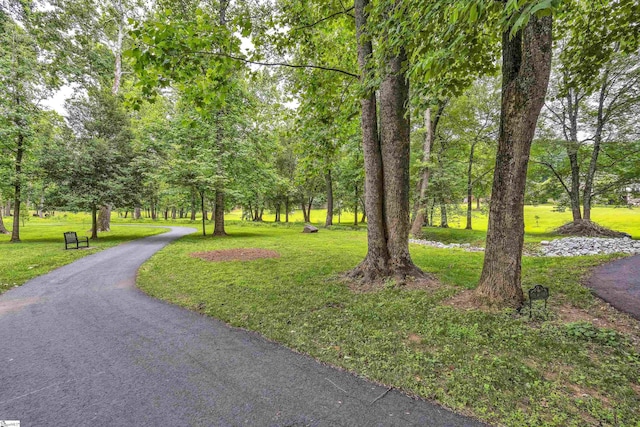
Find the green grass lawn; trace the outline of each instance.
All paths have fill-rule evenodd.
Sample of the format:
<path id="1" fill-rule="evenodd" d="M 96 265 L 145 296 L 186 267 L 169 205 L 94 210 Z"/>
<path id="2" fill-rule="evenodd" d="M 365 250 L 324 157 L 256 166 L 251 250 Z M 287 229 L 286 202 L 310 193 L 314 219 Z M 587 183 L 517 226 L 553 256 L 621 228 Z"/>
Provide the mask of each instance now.
<path id="1" fill-rule="evenodd" d="M 90 222 L 87 215 L 79 215 L 68 214 L 66 218 L 62 215 L 56 218 L 48 219 L 31 218 L 21 229 L 21 243 L 15 244 L 9 242 L 10 235 L 0 235 L 0 294 L 12 287 L 21 285 L 28 280 L 48 272 L 82 257 L 103 249 L 134 239 L 164 232 L 163 228 L 121 226 L 114 224 L 110 233 L 99 233 L 98 241 L 90 241 L 90 249 L 72 250 L 65 250 L 63 234 L 66 231 L 76 231 L 79 236 L 89 236 Z M 4 218 L 5 225 L 9 230 L 12 224 L 11 218 Z"/>
<path id="2" fill-rule="evenodd" d="M 355 266 L 366 254 L 366 232 L 322 229 L 318 234 L 301 234 L 301 228 L 246 224 L 229 226 L 226 239 L 190 235 L 162 250 L 141 268 L 138 285 L 150 295 L 199 311 L 238 327 L 254 330 L 277 342 L 326 362 L 488 421 L 508 425 L 622 425 L 635 426 L 640 424 L 640 365 L 638 323 L 623 315 L 607 312 L 580 282 L 592 267 L 614 258 L 605 256 L 573 258 L 524 258 L 523 279 L 526 288 L 538 283 L 551 287 L 549 319 L 521 317 L 509 312 L 492 313 L 451 307 L 443 302 L 454 294 L 475 287 L 482 265 L 482 254 L 412 245 L 412 255 L 417 264 L 437 277 L 445 285 L 431 290 L 401 290 L 391 286 L 374 293 L 354 293 L 336 275 Z M 193 252 L 232 248 L 262 248 L 276 250 L 282 257 L 242 262 L 210 262 L 188 256 Z M 606 325 L 628 325 L 619 331 L 593 325 L 595 317 Z M 471 232 L 472 240 L 479 238 L 478 232 Z"/>
<path id="3" fill-rule="evenodd" d="M 493 313 L 469 309 L 448 302 L 450 298 L 475 287 L 480 274 L 483 254 L 410 245 L 415 262 L 438 279 L 443 285 L 424 290 L 398 289 L 391 284 L 375 293 L 354 293 L 337 275 L 354 267 L 366 254 L 366 229 L 322 229 L 316 234 L 303 234 L 301 222 L 288 225 L 256 224 L 234 220 L 235 211 L 228 215 L 228 238 L 203 237 L 196 233 L 167 246 L 142 266 L 137 284 L 149 294 L 222 320 L 232 325 L 257 331 L 266 337 L 321 360 L 489 422 L 507 425 L 550 425 L 554 426 L 613 425 L 640 426 L 640 323 L 603 305 L 581 283 L 592 267 L 611 260 L 616 256 L 564 258 L 523 258 L 523 288 L 539 283 L 551 288 L 550 308 L 546 320 L 540 312 L 533 320 L 508 311 Z M 63 250 L 62 231 L 74 230 L 84 235 L 90 226 L 87 214 L 57 214 L 55 218 L 29 221 L 23 231 L 24 244 L 13 245 L 0 235 L 0 291 L 92 252 Z M 569 219 L 569 213 L 551 212 L 552 206 L 526 207 L 527 226 L 526 245 L 535 245 L 541 240 L 555 237 L 549 232 Z M 209 262 L 191 257 L 190 253 L 233 248 L 263 248 L 278 251 L 282 257 L 242 262 Z M 595 208 L 593 218 L 604 225 L 640 237 L 640 217 L 639 210 Z M 425 228 L 426 238 L 447 242 L 466 242 L 483 246 L 486 222 L 479 216 L 474 223 L 478 230 Z M 132 221 L 113 216 L 113 232 L 102 234 L 97 244 L 102 248 L 145 235 L 160 233 L 161 229 L 118 226 Z M 199 227 L 200 221 L 153 221 L 146 219 L 134 222 L 142 225 L 185 225 Z M 322 222 L 325 211 L 312 211 L 312 220 Z M 290 220 L 301 221 L 294 213 Z M 209 235 L 213 224 L 207 223 Z"/>

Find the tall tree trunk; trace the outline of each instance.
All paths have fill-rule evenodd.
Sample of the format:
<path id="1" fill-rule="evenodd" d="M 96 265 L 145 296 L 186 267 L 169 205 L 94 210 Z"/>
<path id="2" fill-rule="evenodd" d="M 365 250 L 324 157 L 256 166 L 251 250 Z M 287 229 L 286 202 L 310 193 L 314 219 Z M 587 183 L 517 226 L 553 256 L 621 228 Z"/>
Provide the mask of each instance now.
<path id="1" fill-rule="evenodd" d="M 98 239 L 98 229 L 97 208 L 94 204 L 91 209 L 92 221 L 91 235 L 90 239 L 94 240 Z"/>
<path id="2" fill-rule="evenodd" d="M 389 255 L 386 239 L 386 227 L 384 215 L 384 196 L 382 155 L 378 129 L 376 98 L 375 93 L 371 90 L 361 98 L 361 124 L 363 140 L 363 148 L 365 172 L 365 210 L 368 216 L 367 230 L 368 250 L 365 259 L 350 273 L 354 277 L 362 277 L 366 282 L 380 277 L 387 277 L 389 273 Z M 358 63 L 362 82 L 367 78 L 370 71 L 369 63 L 373 54 L 372 42 L 365 34 L 365 28 L 368 17 L 366 10 L 370 0 L 355 0 L 354 6 L 356 26 L 357 48 Z"/>
<path id="3" fill-rule="evenodd" d="M 206 214 L 205 207 L 205 202 L 204 191 L 199 191 L 201 204 L 202 218 L 202 232 L 203 236 L 206 236 L 206 229 L 205 225 L 206 217 L 205 219 Z"/>
<path id="4" fill-rule="evenodd" d="M 569 122 L 569 141 L 567 145 L 567 152 L 570 163 L 571 175 L 571 190 L 569 195 L 571 204 L 573 221 L 576 222 L 581 220 L 580 197 L 580 169 L 578 159 L 579 142 L 578 141 L 578 126 L 577 121 L 579 109 L 579 99 L 577 91 L 571 87 L 567 94 L 567 110 Z"/>
<path id="5" fill-rule="evenodd" d="M 38 205 L 38 209 L 37 213 L 39 218 L 44 218 L 44 204 L 45 200 L 44 196 L 44 192 L 43 192 L 40 197 L 40 200 Z"/>
<path id="6" fill-rule="evenodd" d="M 196 219 L 196 202 L 195 198 L 196 196 L 194 191 L 192 189 L 191 196 L 191 204 L 190 219 L 191 221 L 195 221 Z"/>
<path id="7" fill-rule="evenodd" d="M 16 243 L 20 243 L 20 217 L 21 201 L 22 179 L 22 162 L 25 149 L 24 144 L 24 137 L 21 131 L 17 137 L 15 168 L 14 195 L 14 211 L 12 233 L 11 238 L 11 242 Z"/>
<path id="8" fill-rule="evenodd" d="M 288 195 L 285 201 L 285 223 L 288 223 L 289 221 L 289 198 Z"/>
<path id="9" fill-rule="evenodd" d="M 604 111 L 604 104 L 609 87 L 609 70 L 607 69 L 604 73 L 602 85 L 600 89 L 596 122 L 596 128 L 593 140 L 593 147 L 588 171 L 586 176 L 583 197 L 583 219 L 590 221 L 590 217 L 593 195 L 593 187 L 599 154 L 601 146 L 603 130 L 605 124 Z"/>
<path id="10" fill-rule="evenodd" d="M 139 220 L 141 217 L 141 207 L 139 206 L 135 206 L 134 208 L 133 219 L 135 220 Z"/>
<path id="11" fill-rule="evenodd" d="M 476 143 L 474 142 L 471 146 L 468 164 L 467 177 L 467 206 L 466 221 L 466 225 L 465 229 L 472 230 L 472 209 L 473 187 L 472 174 L 474 158 L 474 154 Z"/>
<path id="12" fill-rule="evenodd" d="M 427 197 L 427 193 L 431 171 L 427 166 L 423 166 L 421 177 L 418 183 L 418 196 L 414 205 L 413 219 L 413 223 L 410 231 L 412 235 L 417 236 L 421 235 L 423 225 L 427 222 L 426 217 L 426 211 L 428 202 Z M 423 156 L 422 161 L 426 164 L 430 159 L 436 132 L 439 121 L 448 102 L 442 101 L 438 106 L 435 118 L 431 118 L 431 110 L 429 107 L 425 112 L 424 116 L 425 136 L 423 147 Z"/>
<path id="13" fill-rule="evenodd" d="M 279 223 L 280 221 L 281 223 L 281 203 L 279 200 L 276 205 L 275 214 L 275 222 Z"/>
<path id="14" fill-rule="evenodd" d="M 418 187 L 417 196 L 414 204 L 413 213 L 413 223 L 410 231 L 413 236 L 420 236 L 422 233 L 422 227 L 425 221 L 425 211 L 424 200 L 426 196 L 428 185 L 430 170 L 427 166 L 423 166 L 421 176 L 418 182 Z M 424 119 L 425 135 L 423 147 L 423 155 L 422 159 L 423 163 L 427 163 L 429 160 L 433 141 L 433 137 L 431 115 L 431 109 L 427 108 L 424 114 Z"/>
<path id="15" fill-rule="evenodd" d="M 381 83 L 380 92 L 380 101 L 381 145 L 382 149 L 384 185 L 384 211 L 387 234 L 387 244 L 389 255 L 389 266 L 393 275 L 402 277 L 423 275 L 421 271 L 412 262 L 409 252 L 408 240 L 410 228 L 409 207 L 410 198 L 409 181 L 410 147 L 410 125 L 406 107 L 408 105 L 409 85 L 402 68 L 407 59 L 406 52 L 402 48 L 398 55 L 389 59 L 389 73 Z"/>
<path id="16" fill-rule="evenodd" d="M 503 33 L 502 46 L 503 58 L 501 115 L 496 163 L 491 199 L 484 265 L 476 294 L 480 299 L 503 306 L 520 308 L 524 300 L 521 284 L 521 260 L 524 236 L 524 193 L 529 155 L 538 117 L 546 95 L 551 65 L 552 43 L 552 20 L 550 16 L 539 18 L 533 15 L 526 27 L 510 38 L 510 28 Z"/>
<path id="17" fill-rule="evenodd" d="M 358 206 L 360 202 L 359 199 L 359 197 L 358 188 L 356 184 L 355 189 L 355 194 L 354 213 L 354 226 L 357 226 L 358 224 Z"/>
<path id="18" fill-rule="evenodd" d="M 171 210 L 171 218 L 172 220 L 176 220 L 177 213 L 177 209 L 174 207 L 172 207 Z"/>
<path id="19" fill-rule="evenodd" d="M 215 210 L 215 217 L 214 236 L 226 236 L 227 234 L 225 230 L 224 217 L 225 210 L 224 191 L 217 188 L 215 196 L 216 203 Z"/>
<path id="20" fill-rule="evenodd" d="M 445 202 L 441 197 L 440 204 L 441 223 L 440 226 L 442 228 L 449 228 L 448 221 L 447 211 L 447 207 Z"/>
<path id="21" fill-rule="evenodd" d="M 329 226 L 333 225 L 333 212 L 334 208 L 333 191 L 333 185 L 332 181 L 331 170 L 329 169 L 325 175 L 326 187 L 327 206 L 327 210 L 325 223 L 325 227 L 329 227 Z"/>
<path id="22" fill-rule="evenodd" d="M 9 232 L 6 228 L 3 221 L 2 210 L 0 207 L 0 234 L 9 234 Z"/>
<path id="23" fill-rule="evenodd" d="M 476 197 L 476 210 L 480 210 L 481 206 L 481 204 L 480 197 Z"/>

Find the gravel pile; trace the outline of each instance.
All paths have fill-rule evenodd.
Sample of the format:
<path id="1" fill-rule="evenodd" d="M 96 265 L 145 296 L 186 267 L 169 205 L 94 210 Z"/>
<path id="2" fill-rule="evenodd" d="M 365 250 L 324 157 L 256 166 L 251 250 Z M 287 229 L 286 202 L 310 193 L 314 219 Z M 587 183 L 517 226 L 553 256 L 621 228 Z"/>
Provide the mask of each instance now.
<path id="1" fill-rule="evenodd" d="M 459 244 L 455 243 L 447 244 L 441 242 L 424 240 L 418 239 L 409 239 L 409 242 L 426 246 L 432 246 L 432 247 L 448 249 L 453 248 L 460 248 L 470 252 L 483 252 L 485 248 L 479 247 L 473 247 L 468 243 Z"/>
<path id="2" fill-rule="evenodd" d="M 606 254 L 619 253 L 640 254 L 640 241 L 627 238 L 606 238 L 584 237 L 571 237 L 569 238 L 564 238 L 551 241 L 542 241 L 539 256 L 576 256 Z"/>

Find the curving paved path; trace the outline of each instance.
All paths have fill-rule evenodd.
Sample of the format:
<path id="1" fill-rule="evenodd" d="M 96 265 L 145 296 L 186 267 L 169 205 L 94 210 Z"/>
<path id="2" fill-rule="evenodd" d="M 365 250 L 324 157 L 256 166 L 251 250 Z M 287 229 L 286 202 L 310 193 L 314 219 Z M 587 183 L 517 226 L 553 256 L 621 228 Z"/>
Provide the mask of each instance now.
<path id="1" fill-rule="evenodd" d="M 624 258 L 603 265 L 595 269 L 592 275 L 587 282 L 587 286 L 593 290 L 598 296 L 620 310 L 628 313 L 636 319 L 640 320 L 640 255 Z"/>
<path id="2" fill-rule="evenodd" d="M 192 426 L 373 426 L 378 425 L 479 426 L 478 422 L 452 413 L 425 401 L 415 400 L 395 391 L 384 394 L 385 388 L 332 368 L 327 367 L 249 332 L 231 328 L 218 321 L 148 297 L 135 288 L 135 275 L 139 265 L 172 240 L 195 231 L 189 228 L 173 227 L 170 232 L 134 241 L 88 256 L 29 282 L 0 296 L 0 420 L 21 420 L 23 426 L 152 426 L 169 425 Z"/>

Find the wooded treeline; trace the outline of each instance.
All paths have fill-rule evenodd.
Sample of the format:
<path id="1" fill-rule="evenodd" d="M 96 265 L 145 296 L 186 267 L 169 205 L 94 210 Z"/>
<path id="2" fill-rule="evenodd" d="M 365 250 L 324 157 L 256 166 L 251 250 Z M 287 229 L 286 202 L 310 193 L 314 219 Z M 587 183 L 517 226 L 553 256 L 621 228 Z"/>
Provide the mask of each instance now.
<path id="1" fill-rule="evenodd" d="M 137 0 L 59 0 L 28 4 L 9 0 L 0 9 L 2 48 L 0 55 L 0 197 L 4 216 L 21 217 L 21 211 L 85 210 L 93 213 L 93 238 L 108 228 L 112 208 L 138 219 L 145 211 L 153 218 L 197 217 L 215 222 L 214 235 L 225 235 L 223 212 L 241 206 L 247 220 L 261 221 L 265 212 L 275 213 L 276 221 L 288 221 L 291 211 L 301 209 L 307 222 L 312 207 L 327 208 L 325 225 L 332 226 L 344 211 L 353 212 L 356 223 L 367 220 L 368 256 L 350 275 L 365 280 L 425 276 L 411 261 L 407 238 L 427 225 L 447 227 L 452 212 L 465 216 L 467 229 L 473 228 L 473 210 L 488 209 L 490 219 L 484 268 L 477 295 L 485 300 L 517 307 L 523 302 L 520 280 L 524 204 L 554 200 L 571 208 L 575 221 L 589 221 L 593 203 L 623 203 L 627 186 L 640 180 L 638 120 L 640 69 L 638 65 L 638 1 L 479 0 L 444 2 L 428 0 L 357 0 L 352 4 L 331 0 L 314 0 L 145 2 Z M 71 94 L 66 101 L 64 117 L 44 105 L 61 87 Z M 19 242 L 20 221 L 13 221 L 11 241 Z"/>

